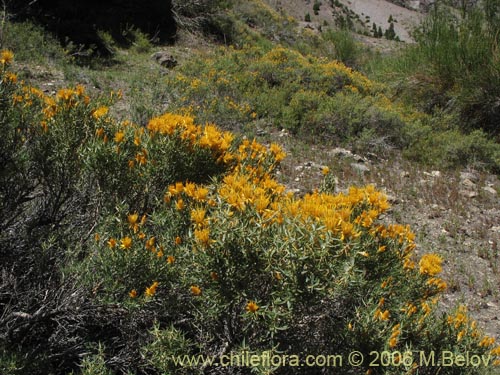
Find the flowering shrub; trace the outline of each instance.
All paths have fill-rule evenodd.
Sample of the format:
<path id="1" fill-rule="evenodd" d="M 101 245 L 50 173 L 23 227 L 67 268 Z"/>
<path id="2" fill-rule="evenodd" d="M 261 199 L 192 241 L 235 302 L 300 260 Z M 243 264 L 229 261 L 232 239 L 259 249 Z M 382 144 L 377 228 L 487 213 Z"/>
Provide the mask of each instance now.
<path id="1" fill-rule="evenodd" d="M 184 65 L 168 82 L 175 88 L 172 92 L 181 107 L 188 108 L 202 120 L 218 122 L 221 126 L 233 128 L 245 122 L 250 129 L 258 119 L 268 119 L 275 125 L 289 129 L 293 133 L 308 136 L 323 135 L 336 141 L 349 142 L 356 139 L 366 129 L 373 130 L 375 137 L 387 138 L 394 145 L 402 147 L 407 145 L 405 128 L 419 121 L 427 120 L 425 115 L 392 102 L 385 95 L 386 88 L 340 62 L 303 54 L 288 48 L 279 46 L 272 48 L 245 47 L 240 50 L 222 49 L 213 56 L 201 56 Z"/>
<path id="2" fill-rule="evenodd" d="M 447 285 L 440 277 L 442 259 L 433 253 L 416 258 L 414 236 L 408 226 L 383 222 L 380 217 L 390 208 L 385 196 L 372 186 L 353 187 L 344 193 L 334 194 L 328 169 L 322 189 L 297 198 L 273 178 L 273 172 L 286 155 L 278 144 L 265 145 L 245 139 L 241 140 L 209 123 L 201 127 L 188 115 L 167 114 L 151 119 L 146 128 L 109 118 L 107 103 L 93 103 L 82 87 L 62 90 L 53 98 L 16 81 L 16 76 L 6 70 L 12 58 L 7 52 L 2 52 L 1 96 L 3 141 L 2 156 L 10 164 L 2 178 L 2 240 L 13 265 L 18 249 L 10 244 L 12 229 L 34 225 L 25 217 L 50 209 L 52 227 L 23 249 L 44 248 L 41 244 L 49 235 L 56 236 L 57 257 L 68 257 L 79 283 L 89 292 L 89 301 L 110 308 L 119 306 L 119 319 L 112 320 L 104 331 L 113 337 L 91 335 L 91 323 L 74 330 L 64 329 L 73 341 L 74 358 L 86 357 L 87 345 L 105 341 L 94 361 L 101 369 L 106 355 L 119 357 L 123 346 L 132 347 L 130 358 L 121 358 L 116 371 L 175 373 L 183 372 L 171 362 L 171 355 L 193 354 L 218 355 L 245 351 L 296 354 L 347 354 L 355 349 L 369 359 L 371 352 L 388 350 L 396 352 L 445 350 L 490 355 L 492 364 L 500 356 L 493 339 L 484 335 L 462 307 L 447 315 L 438 313 L 439 297 Z M 352 373 L 401 374 L 400 366 L 373 368 L 367 360 Z M 435 368 L 413 361 L 403 363 L 405 373 L 433 374 Z M 116 342 L 127 336 L 123 320 L 130 319 L 136 329 L 134 340 L 116 348 Z M 12 338 L 2 338 L 0 352 L 19 354 L 28 348 L 7 349 L 18 333 L 10 331 Z M 476 368 L 440 367 L 441 374 L 478 373 Z M 294 373 L 295 368 L 254 368 L 259 373 Z M 32 362 L 47 364 L 44 349 L 38 346 Z M 19 205 L 19 201 L 41 191 L 45 193 L 38 200 Z M 201 373 L 206 370 L 200 363 L 188 373 Z M 270 60 L 288 59 L 278 50 Z M 68 255 L 81 247 L 81 257 L 75 259 Z M 17 207 L 18 217 L 11 217 L 10 207 Z M 56 225 L 69 227 L 72 231 L 57 230 Z M 0 322 L 5 327 L 11 326 L 8 320 Z M 87 358 L 84 368 L 92 367 Z"/>

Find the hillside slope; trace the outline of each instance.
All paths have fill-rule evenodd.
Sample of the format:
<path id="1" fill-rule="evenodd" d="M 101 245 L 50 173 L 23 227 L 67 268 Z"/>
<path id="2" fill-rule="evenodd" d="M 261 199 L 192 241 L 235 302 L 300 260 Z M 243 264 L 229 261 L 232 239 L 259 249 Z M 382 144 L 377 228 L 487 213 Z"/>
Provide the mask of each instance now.
<path id="1" fill-rule="evenodd" d="M 314 1 L 294 0 L 267 0 L 268 4 L 276 10 L 291 16 L 298 20 L 303 21 L 306 14 L 309 14 L 312 23 L 318 28 L 326 24 L 333 25 L 338 22 L 338 16 L 342 14 L 342 10 L 347 10 L 347 12 L 355 22 L 354 28 L 359 31 L 370 32 L 373 24 L 374 23 L 384 31 L 391 25 L 388 21 L 391 16 L 394 20 L 394 28 L 398 37 L 403 41 L 408 42 L 412 41 L 410 34 L 412 30 L 422 20 L 422 12 L 401 6 L 386 0 L 342 0 L 339 2 L 344 8 L 334 5 L 334 2 L 326 1 L 322 2 L 316 15 L 314 9 Z"/>

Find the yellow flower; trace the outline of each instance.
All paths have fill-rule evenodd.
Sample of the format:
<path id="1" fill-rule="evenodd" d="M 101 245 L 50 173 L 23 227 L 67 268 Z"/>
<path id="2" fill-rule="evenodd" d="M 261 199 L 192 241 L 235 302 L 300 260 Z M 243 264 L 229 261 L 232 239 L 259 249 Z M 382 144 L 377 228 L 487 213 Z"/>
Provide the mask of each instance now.
<path id="1" fill-rule="evenodd" d="M 14 57 L 14 55 L 12 51 L 8 50 L 2 50 L 0 53 L 0 62 L 2 65 L 6 65 L 11 63 Z"/>
<path id="2" fill-rule="evenodd" d="M 94 238 L 94 239 L 96 242 L 100 240 L 100 236 L 99 233 L 95 233 Z"/>
<path id="3" fill-rule="evenodd" d="M 127 216 L 127 220 L 129 224 L 131 227 L 135 227 L 137 224 L 137 222 L 138 218 L 139 218 L 137 213 L 133 213 L 135 214 L 130 214 Z"/>
<path id="4" fill-rule="evenodd" d="M 126 237 L 120 240 L 121 244 L 120 247 L 123 249 L 129 249 L 132 245 L 132 238 L 128 237 Z"/>
<path id="5" fill-rule="evenodd" d="M 490 353 L 492 355 L 496 356 L 500 356 L 500 346 L 497 346 L 497 347 L 491 350 Z"/>
<path id="6" fill-rule="evenodd" d="M 7 72 L 5 75 L 5 80 L 11 83 L 15 84 L 17 81 L 17 75 L 11 72 Z"/>
<path id="7" fill-rule="evenodd" d="M 196 296 L 202 295 L 201 294 L 202 292 L 200 288 L 196 285 L 192 285 L 190 288 L 192 294 Z"/>
<path id="8" fill-rule="evenodd" d="M 194 231 L 194 235 L 197 241 L 198 241 L 205 246 L 206 246 L 211 242 L 210 237 L 210 232 L 208 228 L 203 228 L 205 229 L 197 229 Z"/>
<path id="9" fill-rule="evenodd" d="M 101 106 L 92 112 L 92 117 L 97 120 L 98 119 L 104 116 L 108 113 L 109 109 L 109 108 L 105 106 Z"/>
<path id="10" fill-rule="evenodd" d="M 169 264 L 173 264 L 175 261 L 175 257 L 170 255 L 167 258 L 167 263 Z"/>
<path id="11" fill-rule="evenodd" d="M 154 281 L 152 285 L 150 287 L 146 288 L 145 294 L 149 297 L 154 296 L 154 295 L 156 292 L 157 286 L 158 288 L 159 283 L 158 281 Z"/>
<path id="12" fill-rule="evenodd" d="M 322 173 L 325 177 L 329 172 L 330 171 L 329 167 L 326 166 L 322 168 Z"/>
<path id="13" fill-rule="evenodd" d="M 154 237 L 152 237 L 148 239 L 145 244 L 146 249 L 150 250 L 154 250 L 155 242 L 156 244 L 156 238 Z"/>
<path id="14" fill-rule="evenodd" d="M 442 270 L 441 263 L 442 265 L 442 259 L 439 255 L 435 254 L 425 254 L 422 258 L 419 263 L 419 270 L 421 274 L 432 276 L 439 274 Z"/>
<path id="15" fill-rule="evenodd" d="M 75 93 L 73 90 L 69 89 L 60 89 L 57 93 L 56 97 L 61 100 L 66 101 L 70 101 Z"/>
<path id="16" fill-rule="evenodd" d="M 114 137 L 114 141 L 117 143 L 119 143 L 123 142 L 124 138 L 125 138 L 125 134 L 123 132 L 119 131 L 120 132 L 116 132 Z"/>
<path id="17" fill-rule="evenodd" d="M 182 240 L 180 236 L 177 236 L 174 241 L 175 245 L 180 245 L 182 242 Z"/>
<path id="18" fill-rule="evenodd" d="M 389 341 L 389 346 L 391 349 L 395 347 L 396 346 L 398 342 L 398 338 L 396 337 L 391 337 Z"/>
<path id="19" fill-rule="evenodd" d="M 404 269 L 413 270 L 415 267 L 415 262 L 414 262 L 409 258 L 405 258 L 403 267 Z"/>
<path id="20" fill-rule="evenodd" d="M 389 310 L 385 310 L 383 313 L 378 307 L 373 317 L 373 320 L 378 320 L 385 321 L 389 319 L 390 315 L 390 314 Z"/>
<path id="21" fill-rule="evenodd" d="M 270 146 L 270 150 L 272 154 L 273 154 L 275 159 L 278 163 L 283 160 L 286 156 L 286 154 L 283 150 L 278 144 L 274 143 L 273 142 Z"/>
<path id="22" fill-rule="evenodd" d="M 183 210 L 185 206 L 184 203 L 185 202 L 181 199 L 178 199 L 176 202 L 176 209 L 179 211 Z"/>
<path id="23" fill-rule="evenodd" d="M 389 310 L 387 310 L 382 313 L 381 312 L 380 319 L 383 321 L 388 320 L 390 316 L 390 314 Z"/>
<path id="24" fill-rule="evenodd" d="M 253 301 L 249 301 L 246 306 L 246 311 L 250 313 L 256 313 L 259 308 L 259 306 Z"/>
<path id="25" fill-rule="evenodd" d="M 129 293 L 130 298 L 136 298 L 138 294 L 136 290 L 137 289 L 132 289 Z"/>
<path id="26" fill-rule="evenodd" d="M 159 246 L 159 247 L 156 254 L 157 256 L 157 258 L 162 258 L 164 255 L 164 250 L 163 246 Z"/>
<path id="27" fill-rule="evenodd" d="M 196 226 L 201 227 L 207 225 L 208 221 L 205 217 L 206 213 L 206 210 L 200 208 L 192 210 L 191 213 L 191 219 Z"/>
<path id="28" fill-rule="evenodd" d="M 116 247 L 117 243 L 117 242 L 114 238 L 110 238 L 107 243 L 109 248 L 111 248 L 111 249 L 115 247 Z"/>

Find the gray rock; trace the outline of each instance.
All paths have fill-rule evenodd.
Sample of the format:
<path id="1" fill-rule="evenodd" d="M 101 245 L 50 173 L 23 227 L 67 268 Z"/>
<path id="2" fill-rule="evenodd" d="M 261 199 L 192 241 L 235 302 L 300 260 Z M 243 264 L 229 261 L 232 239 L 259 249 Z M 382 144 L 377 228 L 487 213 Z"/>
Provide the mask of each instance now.
<path id="1" fill-rule="evenodd" d="M 351 167 L 359 173 L 363 173 L 371 171 L 370 170 L 370 169 L 366 164 L 360 163 L 351 163 Z"/>
<path id="2" fill-rule="evenodd" d="M 178 65 L 177 60 L 174 58 L 175 57 L 166 51 L 160 51 L 153 54 L 152 57 L 154 59 L 162 66 L 168 69 L 172 69 Z"/>

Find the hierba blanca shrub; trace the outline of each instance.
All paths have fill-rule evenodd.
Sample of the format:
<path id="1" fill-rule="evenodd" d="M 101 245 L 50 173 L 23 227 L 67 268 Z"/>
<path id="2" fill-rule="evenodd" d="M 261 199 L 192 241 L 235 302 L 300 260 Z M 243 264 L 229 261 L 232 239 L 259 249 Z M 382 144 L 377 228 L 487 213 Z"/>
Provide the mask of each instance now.
<path id="1" fill-rule="evenodd" d="M 0 142 L 0 158 L 2 169 L 0 176 L 0 245 L 2 276 L 1 290 L 3 310 L 0 322 L 2 329 L 0 352 L 7 351 L 6 357 L 21 358 L 19 366 L 27 373 L 45 373 L 66 372 L 86 349 L 88 338 L 102 336 L 99 328 L 124 319 L 110 310 L 92 311 L 89 293 L 78 287 L 77 276 L 65 269 L 73 260 L 79 261 L 86 255 L 92 228 L 109 219 L 118 207 L 144 211 L 153 210 L 164 187 L 176 181 L 188 179 L 199 183 L 206 182 L 225 170 L 226 166 L 217 153 L 196 144 L 187 144 L 182 139 L 160 137 L 126 121 L 117 123 L 108 116 L 108 106 L 120 95 L 116 93 L 92 101 L 82 86 L 59 90 L 56 95 L 50 96 L 20 80 L 15 73 L 8 70 L 13 58 L 12 51 L 2 51 L 0 57 L 1 80 L 0 85 L 0 128 L 2 135 Z M 170 122 L 181 121 L 189 126 L 184 117 L 172 116 Z M 76 325 L 71 329 L 62 328 L 69 321 Z M 93 318 L 100 315 L 100 322 L 96 325 Z M 27 318 L 38 312 L 38 319 Z"/>
<path id="2" fill-rule="evenodd" d="M 19 188 L 35 193 L 42 181 L 44 167 L 57 166 L 53 182 L 69 181 L 67 194 L 89 201 L 78 209 L 92 216 L 91 223 L 82 222 L 64 203 L 54 208 L 71 228 L 80 228 L 74 232 L 51 232 L 66 245 L 57 247 L 60 258 L 80 249 L 80 258 L 73 258 L 71 267 L 55 266 L 54 273 L 72 271 L 83 289 L 88 291 L 86 314 L 96 311 L 97 321 L 68 320 L 64 331 L 71 349 L 58 352 L 58 358 L 72 359 L 55 366 L 53 331 L 49 328 L 63 318 L 56 308 L 40 322 L 28 320 L 25 327 L 49 326 L 41 333 L 51 339 L 33 348 L 34 335 L 41 330 L 26 331 L 22 341 L 10 327 L 19 322 L 15 303 L 3 313 L 0 323 L 9 333 L 0 340 L 2 372 L 15 367 L 35 373 L 68 373 L 73 361 L 81 361 L 85 373 L 95 367 L 100 373 L 119 372 L 178 374 L 216 371 L 200 364 L 186 368 L 175 366 L 171 355 L 215 355 L 247 352 L 297 355 L 360 352 L 368 359 L 371 351 L 395 351 L 390 367 L 370 367 L 367 359 L 360 367 L 345 370 L 354 374 L 436 374 L 436 368 L 419 364 L 409 351 L 471 353 L 482 355 L 499 365 L 500 347 L 494 347 L 494 339 L 484 335 L 462 306 L 446 314 L 438 311 L 439 298 L 447 284 L 440 277 L 442 259 L 433 253 L 416 258 L 414 236 L 408 226 L 385 223 L 380 218 L 389 207 L 386 197 L 372 186 L 353 187 L 344 193 L 334 194 L 329 190 L 334 179 L 326 168 L 323 188 L 298 198 L 275 180 L 272 174 L 285 154 L 277 143 L 266 146 L 250 140 L 236 140 L 232 133 L 220 131 L 215 125 L 198 126 L 189 115 L 168 114 L 151 119 L 146 128 L 127 122 L 118 123 L 107 115 L 107 106 L 93 104 L 81 88 L 62 90 L 54 99 L 17 82 L 14 74 L 7 71 L 13 54 L 3 50 L 0 55 L 4 146 L 10 151 L 1 155 L 11 161 L 2 181 L 20 187 L 2 192 L 2 204 L 15 198 Z M 13 228 L 22 227 L 38 205 L 29 202 L 21 206 L 22 216 L 2 224 L 3 251 L 9 256 L 15 254 Z M 317 368 L 253 366 L 254 373 L 317 373 Z M 440 374 L 475 374 L 488 368 L 441 367 Z M 99 336 L 88 328 L 104 317 L 106 324 Z M 249 372 L 240 368 L 225 368 L 226 373 Z M 112 320 L 102 311 L 114 310 L 117 318 Z M 30 364 L 19 359 L 26 353 L 30 353 Z M 125 321 L 137 330 L 132 336 Z M 30 243 L 23 249 L 33 251 Z M 55 227 L 45 229 L 45 236 Z"/>

